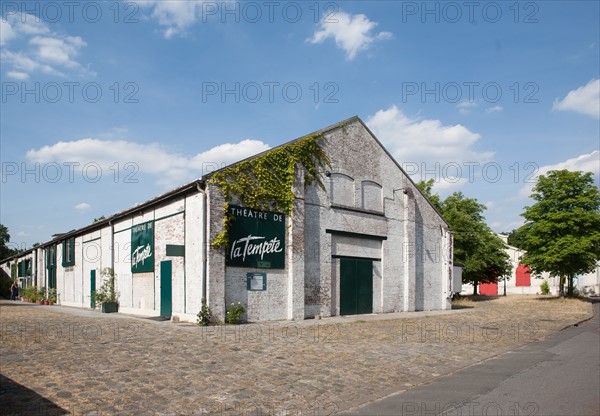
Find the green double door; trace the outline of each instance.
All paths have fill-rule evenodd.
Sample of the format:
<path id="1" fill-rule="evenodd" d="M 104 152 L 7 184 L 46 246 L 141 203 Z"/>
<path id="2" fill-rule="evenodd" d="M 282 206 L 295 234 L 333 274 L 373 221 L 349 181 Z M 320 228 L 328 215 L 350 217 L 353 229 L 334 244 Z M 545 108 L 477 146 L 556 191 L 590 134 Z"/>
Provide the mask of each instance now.
<path id="1" fill-rule="evenodd" d="M 160 317 L 171 317 L 172 313 L 172 260 L 162 261 L 160 264 Z"/>
<path id="2" fill-rule="evenodd" d="M 373 261 L 369 260 L 346 258 L 340 258 L 340 315 L 367 314 L 373 312 Z"/>

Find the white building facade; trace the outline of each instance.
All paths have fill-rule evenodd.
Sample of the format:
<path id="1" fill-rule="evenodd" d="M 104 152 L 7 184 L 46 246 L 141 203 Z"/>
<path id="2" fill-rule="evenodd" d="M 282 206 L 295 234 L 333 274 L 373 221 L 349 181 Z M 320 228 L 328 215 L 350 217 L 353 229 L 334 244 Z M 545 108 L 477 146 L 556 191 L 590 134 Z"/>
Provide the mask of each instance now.
<path id="1" fill-rule="evenodd" d="M 240 302 L 246 310 L 246 318 L 251 321 L 297 319 L 325 316 L 404 311 L 450 309 L 452 289 L 452 236 L 447 224 L 359 118 L 355 117 L 309 135 L 318 135 L 320 146 L 332 164 L 320 173 L 324 188 L 315 185 L 305 186 L 302 166 L 297 168 L 293 187 L 294 207 L 292 215 L 249 209 L 236 200 L 226 201 L 220 188 L 205 177 L 106 219 L 62 235 L 1 264 L 2 270 L 10 275 L 12 263 L 21 264 L 22 283 L 57 289 L 59 304 L 84 308 L 94 307 L 92 293 L 102 285 L 102 269 L 114 269 L 120 312 L 148 316 L 164 316 L 193 322 L 205 298 L 216 320 L 223 321 L 228 304 Z M 225 215 L 232 219 L 227 249 L 211 245 L 223 230 Z M 227 214 L 223 207 L 226 202 L 230 204 Z"/>
<path id="2" fill-rule="evenodd" d="M 496 283 L 485 283 L 479 285 L 480 294 L 497 295 L 503 295 L 506 287 L 506 295 L 521 294 L 525 294 L 534 295 L 542 293 L 541 286 L 545 280 L 548 282 L 551 294 L 558 295 L 559 293 L 560 280 L 558 276 L 551 276 L 546 272 L 539 274 L 533 274 L 527 266 L 520 263 L 525 251 L 519 249 L 515 247 L 508 245 L 508 236 L 501 234 L 497 234 L 507 245 L 505 251 L 509 256 L 511 264 L 511 274 L 505 279 L 501 279 Z M 574 283 L 577 293 L 584 295 L 596 295 L 600 294 L 600 263 L 593 272 L 586 274 L 575 276 Z M 473 291 L 473 284 L 463 284 L 462 294 L 471 294 Z"/>

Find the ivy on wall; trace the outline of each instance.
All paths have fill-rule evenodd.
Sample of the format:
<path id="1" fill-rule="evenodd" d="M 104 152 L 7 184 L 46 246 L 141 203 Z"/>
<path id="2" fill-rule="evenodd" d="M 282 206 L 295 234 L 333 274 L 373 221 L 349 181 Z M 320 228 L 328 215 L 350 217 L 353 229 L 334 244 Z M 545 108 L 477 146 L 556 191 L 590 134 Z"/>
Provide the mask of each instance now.
<path id="1" fill-rule="evenodd" d="M 305 187 L 315 184 L 320 187 L 325 188 L 319 172 L 324 168 L 330 166 L 330 161 L 318 142 L 322 135 L 318 134 L 305 137 L 293 142 L 268 151 L 261 155 L 238 163 L 217 172 L 210 178 L 209 183 L 219 186 L 223 193 L 226 201 L 230 201 L 236 196 L 242 205 L 258 210 L 276 210 L 292 216 L 294 201 L 293 187 L 295 176 L 295 170 L 297 163 L 304 168 L 304 183 Z M 216 247 L 226 247 L 228 240 L 228 230 L 231 219 L 227 213 L 229 204 L 225 203 L 223 208 L 225 212 L 224 221 L 224 230 L 210 243 Z"/>

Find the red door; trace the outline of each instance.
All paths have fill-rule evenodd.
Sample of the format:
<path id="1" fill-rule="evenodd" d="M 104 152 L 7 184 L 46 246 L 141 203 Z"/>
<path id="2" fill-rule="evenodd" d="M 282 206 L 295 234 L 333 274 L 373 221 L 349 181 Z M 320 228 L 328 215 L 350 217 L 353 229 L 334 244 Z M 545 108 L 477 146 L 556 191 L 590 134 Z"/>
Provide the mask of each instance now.
<path id="1" fill-rule="evenodd" d="M 516 270 L 516 286 L 531 286 L 531 275 L 529 267 L 526 265 L 519 265 Z"/>
<path id="2" fill-rule="evenodd" d="M 497 281 L 492 283 L 481 283 L 479 286 L 479 294 L 482 295 L 494 295 L 494 296 L 498 294 L 498 285 Z"/>

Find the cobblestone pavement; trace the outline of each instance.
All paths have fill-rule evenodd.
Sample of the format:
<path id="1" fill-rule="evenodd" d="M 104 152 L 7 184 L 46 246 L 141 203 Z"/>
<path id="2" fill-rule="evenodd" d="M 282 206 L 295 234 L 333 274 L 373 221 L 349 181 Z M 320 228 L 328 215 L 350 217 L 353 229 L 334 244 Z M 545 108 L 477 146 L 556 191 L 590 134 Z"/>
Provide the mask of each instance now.
<path id="1" fill-rule="evenodd" d="M 0 414 L 173 415 L 226 414 L 239 415 L 292 414 L 327 415 L 403 390 L 541 338 L 589 316 L 590 304 L 584 301 L 530 296 L 514 296 L 482 301 L 462 300 L 453 313 L 421 315 L 402 314 L 326 319 L 299 322 L 278 322 L 202 328 L 192 324 L 165 322 L 51 306 L 42 306 L 6 301 L 0 301 L 1 338 L 0 343 Z"/>

